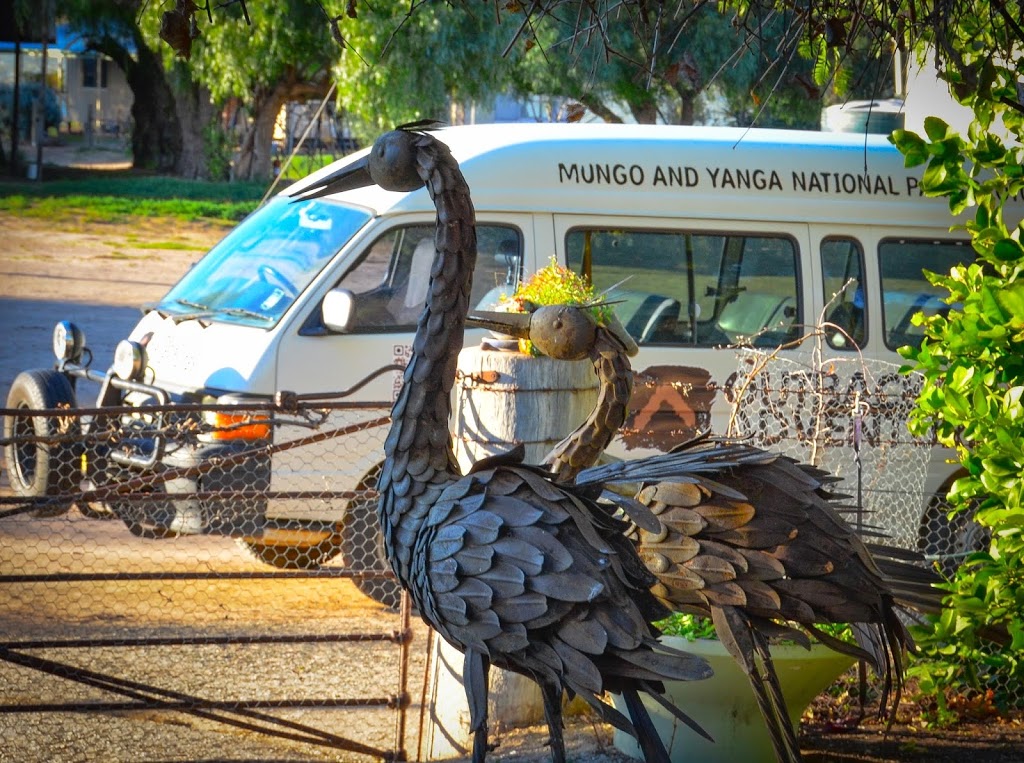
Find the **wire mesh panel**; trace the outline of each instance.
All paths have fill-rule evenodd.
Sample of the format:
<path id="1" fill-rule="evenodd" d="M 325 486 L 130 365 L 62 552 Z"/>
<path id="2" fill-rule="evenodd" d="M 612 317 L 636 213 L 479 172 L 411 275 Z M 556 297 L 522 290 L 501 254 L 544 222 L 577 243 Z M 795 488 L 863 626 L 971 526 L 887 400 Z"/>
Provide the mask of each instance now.
<path id="1" fill-rule="evenodd" d="M 847 503 L 860 508 L 862 513 L 849 519 L 879 528 L 896 544 L 917 549 L 922 513 L 927 502 L 925 484 L 932 455 L 932 442 L 910 435 L 906 423 L 922 383 L 918 374 L 900 375 L 897 364 L 860 358 L 832 359 L 819 363 L 743 349 L 739 354 L 739 370 L 730 393 L 734 411 L 729 434 L 748 437 L 756 444 L 826 470 L 840 479 L 836 489 L 850 497 Z"/>
<path id="2" fill-rule="evenodd" d="M 0 479 L 0 710 L 0 747 L 15 760 L 219 758 L 226 749 L 243 758 L 320 755 L 325 746 L 378 758 L 400 757 L 408 745 L 404 712 L 409 702 L 405 687 L 412 656 L 409 612 L 401 613 L 398 587 L 383 557 L 375 514 L 376 478 L 388 416 L 384 407 L 282 401 L 237 407 L 191 406 L 72 411 L 5 410 L 4 464 Z M 69 718 L 82 719 L 78 733 L 68 734 Z M 92 711 L 131 711 L 98 717 Z"/>

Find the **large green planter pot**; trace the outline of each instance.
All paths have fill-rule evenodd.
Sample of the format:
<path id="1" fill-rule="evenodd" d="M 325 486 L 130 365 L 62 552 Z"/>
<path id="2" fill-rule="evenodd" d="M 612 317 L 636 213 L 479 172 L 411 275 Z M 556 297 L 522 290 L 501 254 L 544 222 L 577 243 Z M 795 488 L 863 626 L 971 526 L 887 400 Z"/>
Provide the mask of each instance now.
<path id="1" fill-rule="evenodd" d="M 662 637 L 664 643 L 703 657 L 712 665 L 714 676 L 702 681 L 667 683 L 668 695 L 672 702 L 691 717 L 716 740 L 713 744 L 677 721 L 659 705 L 645 697 L 645 703 L 674 763 L 746 763 L 771 762 L 776 760 L 765 725 L 746 676 L 718 640 L 699 640 L 692 642 L 680 637 Z M 810 702 L 854 663 L 853 659 L 816 644 L 810 651 L 794 645 L 773 646 L 771 651 L 794 726 Z M 616 748 L 634 757 L 642 758 L 640 750 L 632 736 L 616 730 L 614 740 Z M 612 695 L 615 706 L 625 713 L 621 696 Z"/>

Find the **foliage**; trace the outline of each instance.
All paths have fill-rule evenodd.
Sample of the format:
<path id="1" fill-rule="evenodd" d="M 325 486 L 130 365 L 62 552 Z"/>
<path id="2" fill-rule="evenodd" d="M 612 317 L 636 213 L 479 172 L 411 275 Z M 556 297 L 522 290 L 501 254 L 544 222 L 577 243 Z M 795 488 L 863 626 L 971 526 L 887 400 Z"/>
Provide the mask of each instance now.
<path id="1" fill-rule="evenodd" d="M 323 13 L 316 3 L 305 0 L 282 0 L 272 3 L 263 3 L 253 8 L 246 23 L 239 3 L 219 8 L 213 24 L 204 24 L 200 38 L 194 42 L 190 64 L 193 76 L 209 90 L 216 103 L 237 97 L 244 105 L 252 106 L 259 93 L 285 81 L 304 83 L 322 79 L 338 52 L 338 46 L 332 41 Z M 158 14 L 152 14 L 151 25 Z"/>
<path id="2" fill-rule="evenodd" d="M 959 228 L 968 231 L 978 260 L 943 273 L 929 274 L 931 282 L 948 290 L 949 313 L 916 321 L 925 328 L 926 338 L 919 349 L 900 350 L 926 378 L 911 427 L 918 433 L 934 432 L 940 443 L 956 450 L 965 474 L 953 484 L 949 497 L 955 512 L 976 510 L 975 520 L 992 534 L 989 548 L 969 555 L 949 587 L 948 609 L 918 636 L 936 662 L 915 668 L 925 679 L 924 686 L 937 690 L 955 680 L 965 680 L 980 688 L 1024 682 L 1024 398 L 1024 225 L 1019 208 L 1008 204 L 1024 196 L 1024 111 L 1017 109 L 1018 83 L 1024 75 L 1024 59 L 1017 57 L 998 64 L 989 51 L 1000 49 L 998 25 L 978 19 L 949 40 L 963 63 L 973 60 L 978 65 L 972 87 L 966 87 L 965 68 L 944 71 L 959 102 L 972 108 L 975 118 L 964 137 L 936 117 L 925 120 L 925 136 L 898 130 L 892 138 L 909 166 L 926 164 L 921 187 L 927 195 L 946 197 L 954 215 L 975 210 Z M 1006 627 L 1013 642 L 1005 649 L 992 655 L 983 650 L 982 630 L 987 627 Z"/>
<path id="3" fill-rule="evenodd" d="M 380 133 L 397 125 L 426 118 L 449 121 L 450 104 L 471 101 L 486 104 L 506 88 L 508 62 L 501 57 L 511 30 L 494 22 L 494 14 L 483 4 L 420 4 L 413 13 L 407 0 L 380 0 L 371 4 L 359 4 L 357 19 L 347 19 L 343 31 L 347 49 L 336 61 L 334 72 L 338 85 L 338 97 L 350 118 L 353 132 L 363 143 L 369 143 Z"/>
<path id="4" fill-rule="evenodd" d="M 594 319 L 600 324 L 604 324 L 611 320 L 612 312 L 611 305 L 601 302 L 600 296 L 595 293 L 594 287 L 581 276 L 559 264 L 553 255 L 548 265 L 537 271 L 527 279 L 519 284 L 510 300 L 514 312 L 528 312 L 537 307 L 552 305 L 590 305 Z M 520 350 L 526 353 L 536 355 L 540 354 L 528 339 L 521 339 Z"/>
<path id="5" fill-rule="evenodd" d="M 230 135 L 223 129 L 217 121 L 209 121 L 203 129 L 203 143 L 207 172 L 210 180 L 217 181 L 227 181 L 230 177 L 233 142 Z"/>
<path id="6" fill-rule="evenodd" d="M 690 641 L 701 639 L 717 639 L 717 634 L 714 626 L 710 618 L 686 613 L 675 613 L 669 617 L 656 623 L 655 626 L 665 635 L 685 638 Z"/>
<path id="7" fill-rule="evenodd" d="M 281 178 L 284 180 L 293 181 L 299 180 L 337 160 L 343 158 L 341 154 L 327 153 L 316 153 L 311 155 L 297 154 L 282 162 Z"/>
<path id="8" fill-rule="evenodd" d="M 717 639 L 717 634 L 711 618 L 687 613 L 677 612 L 663 620 L 654 624 L 664 635 L 682 637 L 692 641 L 699 639 Z M 854 642 L 853 634 L 849 625 L 841 623 L 823 623 L 816 626 L 823 632 L 835 638 L 852 643 Z"/>
<path id="9" fill-rule="evenodd" d="M 725 119 L 742 124 L 781 125 L 817 127 L 820 103 L 792 81 L 792 72 L 786 72 L 781 82 L 776 82 L 783 68 L 772 66 L 786 40 L 783 18 L 777 17 L 766 25 L 766 43 L 761 46 L 742 46 L 731 17 L 704 3 L 681 2 L 665 13 L 649 17 L 639 13 L 628 22 L 609 26 L 604 35 L 604 47 L 588 43 L 573 33 L 579 9 L 572 3 L 547 15 L 531 28 L 529 36 L 519 44 L 525 53 L 516 71 L 516 87 L 521 93 L 563 95 L 574 98 L 608 121 L 621 121 L 627 116 L 640 122 L 694 123 L 712 118 L 708 106 L 714 100 L 725 104 Z"/>
<path id="10" fill-rule="evenodd" d="M 118 196 L 130 199 L 147 199 L 170 200 L 178 199 L 249 203 L 259 202 L 266 187 L 257 183 L 236 183 L 196 181 L 163 176 L 96 172 L 79 179 L 49 180 L 43 183 L 30 182 L 6 183 L 0 186 L 0 197 L 16 194 L 32 198 L 47 197 L 58 199 L 74 196 Z"/>
<path id="11" fill-rule="evenodd" d="M 35 198 L 19 195 L 0 197 L 0 210 L 15 212 L 20 216 L 53 219 L 65 216 L 74 216 L 87 221 L 113 223 L 125 222 L 134 217 L 169 217 L 185 221 L 204 220 L 239 221 L 255 208 L 256 203 L 222 202 L 203 200 L 168 199 L 153 199 L 133 200 L 128 198 L 107 196 L 71 196 L 59 198 Z"/>

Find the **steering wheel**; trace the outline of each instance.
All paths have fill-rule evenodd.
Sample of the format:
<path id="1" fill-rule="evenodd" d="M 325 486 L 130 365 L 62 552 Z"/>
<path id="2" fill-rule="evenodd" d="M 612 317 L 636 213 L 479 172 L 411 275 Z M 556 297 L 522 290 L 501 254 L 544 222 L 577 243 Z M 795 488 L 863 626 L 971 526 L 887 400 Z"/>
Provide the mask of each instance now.
<path id="1" fill-rule="evenodd" d="M 258 266 L 257 272 L 260 279 L 266 283 L 277 286 L 283 289 L 290 298 L 295 298 L 298 294 L 298 290 L 293 283 L 273 267 L 267 264 L 262 264 Z"/>

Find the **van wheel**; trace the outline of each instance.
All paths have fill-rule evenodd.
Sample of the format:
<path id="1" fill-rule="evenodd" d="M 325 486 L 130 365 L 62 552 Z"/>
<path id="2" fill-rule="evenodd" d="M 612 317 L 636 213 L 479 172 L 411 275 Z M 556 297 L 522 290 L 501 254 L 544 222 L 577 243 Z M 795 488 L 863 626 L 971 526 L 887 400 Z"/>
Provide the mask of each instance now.
<path id="1" fill-rule="evenodd" d="M 391 568 L 385 554 L 383 538 L 376 515 L 376 504 L 372 501 L 354 501 L 349 504 L 342 530 L 342 550 L 345 567 L 353 572 L 390 573 Z M 395 579 L 374 576 L 353 579 L 359 590 L 374 600 L 391 608 L 400 607 L 402 589 Z"/>
<path id="2" fill-rule="evenodd" d="M 935 558 L 940 572 L 947 578 L 952 578 L 966 556 L 973 552 L 987 550 L 991 540 L 990 532 L 974 520 L 975 507 L 967 509 L 949 518 L 950 505 L 941 499 L 928 507 L 919 530 L 918 548 L 927 556 Z"/>
<path id="3" fill-rule="evenodd" d="M 263 563 L 282 570 L 308 570 L 317 569 L 338 556 L 342 548 L 342 536 L 337 531 L 336 524 L 313 528 L 269 528 L 258 538 L 240 538 L 236 541 L 251 557 Z"/>
<path id="4" fill-rule="evenodd" d="M 72 493 L 77 490 L 80 473 L 81 442 L 75 440 L 62 442 L 13 442 L 3 447 L 12 489 L 18 496 L 35 497 L 67 495 L 69 500 L 56 506 L 38 509 L 31 513 L 36 517 L 53 517 L 66 513 L 71 505 Z M 64 374 L 51 370 L 32 370 L 20 373 L 15 379 L 8 395 L 6 408 L 27 412 L 35 409 L 60 408 L 74 409 L 75 397 L 70 381 Z M 80 424 L 76 417 L 51 417 L 20 415 L 14 415 L 4 418 L 3 433 L 5 439 L 29 437 L 46 438 L 79 434 Z"/>

